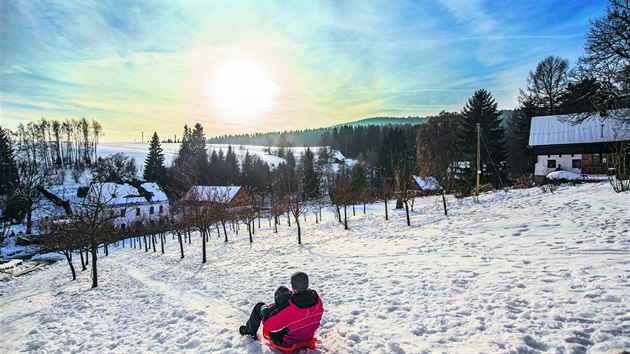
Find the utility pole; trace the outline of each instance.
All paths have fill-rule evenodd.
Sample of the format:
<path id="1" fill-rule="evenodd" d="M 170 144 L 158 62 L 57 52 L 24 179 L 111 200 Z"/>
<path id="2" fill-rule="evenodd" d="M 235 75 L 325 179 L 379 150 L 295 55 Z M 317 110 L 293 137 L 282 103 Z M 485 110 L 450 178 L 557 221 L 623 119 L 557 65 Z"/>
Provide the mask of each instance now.
<path id="1" fill-rule="evenodd" d="M 144 132 L 141 132 L 142 136 L 142 138 L 141 142 L 144 142 Z"/>
<path id="2" fill-rule="evenodd" d="M 477 158 L 476 169 L 477 167 L 476 176 L 476 193 L 477 199 L 479 195 L 480 181 L 481 170 L 480 161 L 480 136 L 481 132 L 480 123 L 476 123 L 477 133 Z"/>

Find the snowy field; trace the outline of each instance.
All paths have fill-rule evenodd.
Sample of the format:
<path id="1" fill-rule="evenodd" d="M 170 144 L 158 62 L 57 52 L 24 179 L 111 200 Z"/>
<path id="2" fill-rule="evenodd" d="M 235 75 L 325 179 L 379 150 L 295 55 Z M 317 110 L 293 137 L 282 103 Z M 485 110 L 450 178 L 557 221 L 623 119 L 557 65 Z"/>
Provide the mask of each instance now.
<path id="1" fill-rule="evenodd" d="M 97 152 L 99 156 L 104 157 L 115 153 L 124 152 L 127 156 L 135 158 L 140 173 L 144 167 L 144 162 L 148 153 L 149 143 L 133 142 L 119 142 L 115 143 L 107 142 L 99 143 Z M 284 162 L 285 160 L 274 155 L 270 155 L 263 151 L 264 146 L 244 145 L 231 145 L 240 161 L 243 159 L 247 151 L 252 155 L 257 155 L 271 166 L 277 166 L 280 162 Z M 163 150 L 165 159 L 165 165 L 170 166 L 179 149 L 180 143 L 162 143 L 161 146 Z M 207 144 L 208 154 L 210 155 L 213 149 L 218 150 L 222 149 L 226 154 L 229 144 Z M 307 149 L 303 147 L 292 147 L 291 149 L 297 158 Z M 319 147 L 311 147 L 312 152 L 316 152 Z M 273 151 L 278 148 L 272 148 Z"/>
<path id="2" fill-rule="evenodd" d="M 308 273 L 326 308 L 317 336 L 320 340 L 312 353 L 342 353 L 511 352 L 608 353 L 630 348 L 630 194 L 615 194 L 607 183 L 561 186 L 554 194 L 544 193 L 538 188 L 481 195 L 480 203 L 451 200 L 448 218 L 443 215 L 440 198 L 430 197 L 416 201 L 411 227 L 405 226 L 404 211 L 390 212 L 391 219 L 385 222 L 382 204 L 370 205 L 366 216 L 358 206 L 356 216 L 350 216 L 348 232 L 334 219 L 331 210 L 324 211 L 324 222 L 317 224 L 311 215 L 303 225 L 303 246 L 297 246 L 295 227 L 288 227 L 284 219 L 277 235 L 264 220 L 251 245 L 243 227 L 239 235 L 231 234 L 228 244 L 214 234 L 209 244 L 208 263 L 201 265 L 200 237 L 193 237 L 193 244 L 186 246 L 187 257 L 180 261 L 177 244 L 168 236 L 166 255 L 135 249 L 115 248 L 99 261 L 99 287 L 91 290 L 89 272 L 81 272 L 77 281 L 70 281 L 69 269 L 63 261 L 15 279 L 0 282 L 0 352 L 163 353 L 271 353 L 268 347 L 237 333 L 256 301 L 270 301 L 275 287 L 288 284 L 290 274 L 299 269 Z"/>

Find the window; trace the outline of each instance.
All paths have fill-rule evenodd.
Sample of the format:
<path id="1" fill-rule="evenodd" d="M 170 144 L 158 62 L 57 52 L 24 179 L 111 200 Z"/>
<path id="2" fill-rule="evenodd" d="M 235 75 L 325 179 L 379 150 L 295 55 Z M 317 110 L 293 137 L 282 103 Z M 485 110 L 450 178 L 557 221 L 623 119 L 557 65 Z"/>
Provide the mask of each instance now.
<path id="1" fill-rule="evenodd" d="M 163 213 L 163 205 L 160 205 L 159 208 L 159 212 L 160 214 Z"/>
<path id="2" fill-rule="evenodd" d="M 149 212 L 150 214 L 154 214 L 154 206 L 151 206 L 149 210 Z"/>
<path id="3" fill-rule="evenodd" d="M 125 230 L 126 226 L 123 222 L 120 226 L 121 228 L 121 230 Z"/>
<path id="4" fill-rule="evenodd" d="M 120 216 L 123 217 L 125 216 L 126 212 L 126 210 L 125 209 L 121 209 L 120 212 Z"/>
<path id="5" fill-rule="evenodd" d="M 572 162 L 572 168 L 577 169 L 581 169 L 581 160 L 579 159 L 573 159 Z"/>
<path id="6" fill-rule="evenodd" d="M 136 216 L 140 216 L 140 208 L 136 208 Z"/>
<path id="7" fill-rule="evenodd" d="M 556 160 L 548 160 L 547 163 L 547 168 L 556 168 Z"/>

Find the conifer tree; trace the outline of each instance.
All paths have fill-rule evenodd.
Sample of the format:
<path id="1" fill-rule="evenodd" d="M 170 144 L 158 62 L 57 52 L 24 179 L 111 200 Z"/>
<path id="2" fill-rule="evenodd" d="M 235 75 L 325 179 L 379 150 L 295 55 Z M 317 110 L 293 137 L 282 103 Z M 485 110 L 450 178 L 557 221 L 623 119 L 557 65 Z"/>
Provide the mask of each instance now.
<path id="1" fill-rule="evenodd" d="M 166 168 L 164 162 L 164 155 L 159 138 L 156 132 L 154 132 L 152 139 L 150 143 L 149 150 L 145 163 L 143 178 L 148 181 L 153 181 L 157 182 L 161 185 L 166 182 Z"/>
<path id="2" fill-rule="evenodd" d="M 308 200 L 313 199 L 318 197 L 320 192 L 319 187 L 319 177 L 316 172 L 315 167 L 314 154 L 308 147 L 305 153 L 302 158 L 301 167 L 302 171 L 301 172 L 303 180 L 302 186 L 303 186 L 302 196 L 303 200 Z"/>
<path id="3" fill-rule="evenodd" d="M 229 144 L 225 159 L 225 164 L 226 182 L 230 184 L 236 183 L 239 175 L 239 167 L 236 155 L 231 145 Z"/>
<path id="4" fill-rule="evenodd" d="M 209 165 L 208 154 L 206 148 L 206 140 L 203 128 L 200 123 L 197 123 L 194 128 L 191 135 L 191 141 L 192 159 L 198 178 L 199 183 L 206 184 L 209 179 Z"/>
<path id="5" fill-rule="evenodd" d="M 481 179 L 481 183 L 491 183 L 497 187 L 505 183 L 503 167 L 506 155 L 504 141 L 504 129 L 501 125 L 501 121 L 500 114 L 497 109 L 497 104 L 490 93 L 484 89 L 480 89 L 474 93 L 462 110 L 462 126 L 458 133 L 458 145 L 465 159 L 471 162 L 471 171 L 477 171 L 476 161 L 477 141 L 477 135 L 476 126 L 479 122 L 481 129 L 481 164 L 482 168 Z M 474 184 L 475 174 L 471 173 L 469 182 L 471 186 Z"/>
<path id="6" fill-rule="evenodd" d="M 15 161 L 14 152 L 12 148 L 11 141 L 7 131 L 0 126 L 0 195 L 11 195 L 13 191 L 18 184 L 19 180 L 17 165 Z"/>

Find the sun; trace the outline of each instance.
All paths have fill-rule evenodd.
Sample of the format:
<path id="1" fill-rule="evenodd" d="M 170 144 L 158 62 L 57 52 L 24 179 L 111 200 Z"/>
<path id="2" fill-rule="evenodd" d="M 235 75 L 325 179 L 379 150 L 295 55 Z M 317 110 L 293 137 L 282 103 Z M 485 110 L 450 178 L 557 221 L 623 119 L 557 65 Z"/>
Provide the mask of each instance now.
<path id="1" fill-rule="evenodd" d="M 236 58 L 225 62 L 217 67 L 212 88 L 212 100 L 215 106 L 225 113 L 229 118 L 233 118 L 241 120 L 247 120 L 255 117 L 266 111 L 270 110 L 275 104 L 277 90 L 277 86 L 269 77 L 261 65 L 255 61 L 247 58 Z"/>

